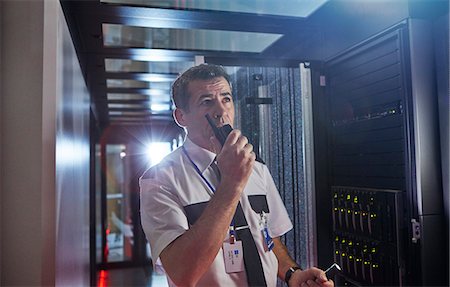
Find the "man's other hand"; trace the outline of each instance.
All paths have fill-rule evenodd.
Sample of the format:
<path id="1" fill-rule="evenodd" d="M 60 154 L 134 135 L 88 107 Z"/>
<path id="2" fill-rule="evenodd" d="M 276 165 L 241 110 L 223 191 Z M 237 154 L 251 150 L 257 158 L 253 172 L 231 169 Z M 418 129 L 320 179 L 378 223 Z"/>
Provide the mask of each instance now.
<path id="1" fill-rule="evenodd" d="M 292 274 L 292 276 L 289 282 L 289 287 L 308 287 L 312 286 L 316 287 L 320 286 L 327 287 L 334 287 L 334 282 L 328 279 L 323 271 L 317 268 L 313 267 L 305 270 L 298 270 Z"/>

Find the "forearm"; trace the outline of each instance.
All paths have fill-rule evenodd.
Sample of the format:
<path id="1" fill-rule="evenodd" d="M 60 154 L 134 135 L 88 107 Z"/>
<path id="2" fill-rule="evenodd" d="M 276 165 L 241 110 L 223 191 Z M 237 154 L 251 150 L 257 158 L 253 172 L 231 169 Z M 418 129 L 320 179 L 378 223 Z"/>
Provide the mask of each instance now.
<path id="1" fill-rule="evenodd" d="M 219 186 L 216 192 L 199 218 L 193 226 L 164 249 L 160 256 L 167 273 L 171 279 L 176 285 L 190 286 L 195 284 L 207 270 L 212 263 L 221 247 L 224 239 L 229 229 L 230 223 L 234 215 L 237 204 L 239 200 L 242 188 L 222 182 Z"/>
<path id="2" fill-rule="evenodd" d="M 285 278 L 285 275 L 289 268 L 294 267 L 298 267 L 298 265 L 290 256 L 286 247 L 281 241 L 279 237 L 275 238 L 273 238 L 274 244 L 273 252 L 274 252 L 277 258 L 278 262 L 278 277 L 282 279 L 284 282 Z"/>
<path id="3" fill-rule="evenodd" d="M 324 272 L 317 268 L 313 267 L 305 270 L 297 270 L 291 274 L 291 276 L 288 282 L 289 286 L 303 286 L 303 284 L 307 284 L 309 286 L 316 286 L 333 287 L 334 285 L 333 281 L 328 280 Z M 288 251 L 286 247 L 279 238 L 275 238 L 274 241 L 275 245 L 273 250 L 278 260 L 279 265 L 278 270 L 278 275 L 284 282 L 286 272 L 292 267 L 299 267 L 293 259 L 289 255 Z"/>

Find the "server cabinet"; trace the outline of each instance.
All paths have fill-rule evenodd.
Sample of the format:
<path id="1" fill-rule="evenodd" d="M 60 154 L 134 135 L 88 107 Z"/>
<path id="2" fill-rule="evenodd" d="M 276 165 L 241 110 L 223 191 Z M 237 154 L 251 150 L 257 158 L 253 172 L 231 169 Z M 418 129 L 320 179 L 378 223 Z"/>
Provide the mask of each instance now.
<path id="1" fill-rule="evenodd" d="M 445 285 L 448 272 L 445 268 L 444 240 L 446 229 L 444 225 L 441 181 L 437 108 L 430 24 L 420 20 L 408 20 L 355 46 L 325 62 L 322 81 L 325 86 L 325 100 L 321 112 L 327 112 L 326 122 L 327 154 L 327 191 L 319 190 L 320 196 L 331 202 L 331 243 L 334 259 L 343 269 L 337 279 L 352 285 L 400 286 L 409 285 Z"/>

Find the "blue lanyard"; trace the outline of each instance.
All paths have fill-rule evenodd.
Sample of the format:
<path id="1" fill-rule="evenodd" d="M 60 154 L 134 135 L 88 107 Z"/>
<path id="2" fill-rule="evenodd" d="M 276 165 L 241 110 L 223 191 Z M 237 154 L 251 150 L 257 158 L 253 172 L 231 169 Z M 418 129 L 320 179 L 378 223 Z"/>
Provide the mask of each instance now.
<path id="1" fill-rule="evenodd" d="M 198 174 L 208 186 L 213 193 L 215 193 L 215 189 L 212 185 L 203 175 L 197 166 L 189 155 L 184 146 L 182 146 L 182 149 L 184 153 L 187 157 L 194 167 L 196 171 Z"/>
<path id="2" fill-rule="evenodd" d="M 198 174 L 208 186 L 211 190 L 214 194 L 215 193 L 215 189 L 212 185 L 203 175 L 196 164 L 194 162 L 186 150 L 184 146 L 181 146 L 182 150 L 192 164 Z M 233 218 L 231 223 L 230 224 L 230 236 L 232 236 L 234 241 L 235 234 L 234 227 L 234 218 Z"/>

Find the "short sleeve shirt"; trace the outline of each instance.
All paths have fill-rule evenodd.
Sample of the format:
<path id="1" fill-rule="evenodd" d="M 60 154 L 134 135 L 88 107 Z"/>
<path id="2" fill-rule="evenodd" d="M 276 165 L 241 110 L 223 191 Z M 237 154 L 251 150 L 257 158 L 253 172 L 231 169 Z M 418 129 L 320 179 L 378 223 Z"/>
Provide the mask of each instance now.
<path id="1" fill-rule="evenodd" d="M 140 179 L 141 213 L 141 220 L 144 231 L 151 247 L 152 258 L 156 260 L 165 247 L 189 229 L 195 222 L 214 194 L 214 189 L 217 182 L 210 167 L 215 158 L 215 154 L 196 145 L 187 138 L 184 144 L 185 153 L 180 147 L 163 159 L 159 164 L 147 170 Z M 268 286 L 276 286 L 278 266 L 278 262 L 275 255 L 272 251 L 266 251 L 260 225 L 260 205 L 268 205 L 267 222 L 268 230 L 271 237 L 279 237 L 292 229 L 292 224 L 272 178 L 266 166 L 260 163 L 256 162 L 240 200 L 243 211 L 259 252 Z M 223 251 L 219 250 L 218 254 L 208 270 L 199 281 L 197 286 L 247 286 L 246 272 L 226 273 L 223 255 Z M 199 174 L 199 172 L 211 183 L 212 190 Z M 191 160 L 186 156 L 185 152 L 190 156 Z M 223 241 L 229 240 L 228 235 Z M 198 167 L 197 171 L 192 162 Z"/>

